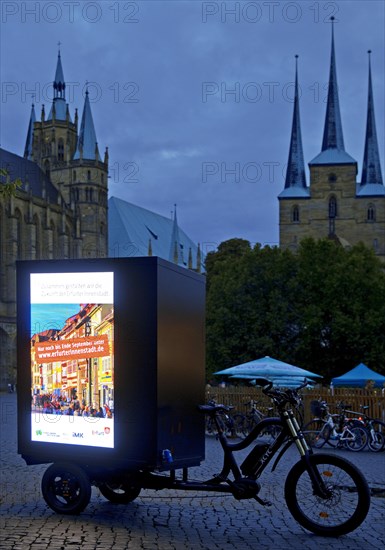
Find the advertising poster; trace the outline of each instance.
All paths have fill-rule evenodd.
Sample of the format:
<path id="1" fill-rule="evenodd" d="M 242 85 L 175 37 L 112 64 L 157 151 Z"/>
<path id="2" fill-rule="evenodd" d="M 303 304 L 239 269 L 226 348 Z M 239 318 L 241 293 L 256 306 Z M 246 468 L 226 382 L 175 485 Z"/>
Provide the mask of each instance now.
<path id="1" fill-rule="evenodd" d="M 78 273 L 31 273 L 30 278 L 31 316 L 31 441 L 110 448 L 114 448 L 114 327 L 113 272 L 82 272 Z"/>

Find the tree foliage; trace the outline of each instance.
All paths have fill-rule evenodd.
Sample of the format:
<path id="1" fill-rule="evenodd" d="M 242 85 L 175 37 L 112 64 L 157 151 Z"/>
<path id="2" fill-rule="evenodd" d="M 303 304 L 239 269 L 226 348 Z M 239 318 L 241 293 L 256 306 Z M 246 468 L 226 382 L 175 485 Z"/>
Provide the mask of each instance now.
<path id="1" fill-rule="evenodd" d="M 0 198 L 3 198 L 15 195 L 17 188 L 22 185 L 21 179 L 17 179 L 13 181 L 1 181 L 3 180 L 7 180 L 9 175 L 8 171 L 4 168 L 0 168 Z"/>
<path id="2" fill-rule="evenodd" d="M 303 241 L 297 254 L 274 247 L 251 247 L 249 243 L 241 239 L 232 239 L 221 244 L 216 252 L 208 254 L 206 263 L 207 281 L 207 365 L 209 378 L 213 372 L 267 355 L 272 356 L 313 371 L 327 378 L 338 376 L 362 362 L 379 372 L 385 373 L 385 280 L 384 265 L 367 247 L 359 245 L 347 250 L 329 240 L 316 241 L 309 239 Z"/>

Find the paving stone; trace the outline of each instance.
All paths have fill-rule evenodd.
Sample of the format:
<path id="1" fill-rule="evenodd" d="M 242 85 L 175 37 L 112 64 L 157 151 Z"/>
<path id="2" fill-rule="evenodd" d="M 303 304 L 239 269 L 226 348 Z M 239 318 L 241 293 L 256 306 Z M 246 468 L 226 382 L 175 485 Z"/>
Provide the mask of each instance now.
<path id="1" fill-rule="evenodd" d="M 302 529 L 290 515 L 284 502 L 283 484 L 291 465 L 298 460 L 295 449 L 290 451 L 274 473 L 268 472 L 260 495 L 273 501 L 271 508 L 265 508 L 250 500 L 237 501 L 230 495 L 208 493 L 143 490 L 136 501 L 125 506 L 114 505 L 105 500 L 97 489 L 93 488 L 91 502 L 80 516 L 60 516 L 47 507 L 41 495 L 40 483 L 47 465 L 27 466 L 17 452 L 16 431 L 16 395 L 0 394 L 1 411 L 13 411 L 0 428 L 1 445 L 0 494 L 1 519 L 0 550 L 231 550 L 240 548 L 247 550 L 284 550 L 288 548 L 306 550 L 382 550 L 385 537 L 385 498 L 373 497 L 368 518 L 356 531 L 338 539 L 331 539 L 315 536 Z M 385 490 L 385 453 L 352 453 L 340 452 L 364 471 L 371 487 Z M 200 468 L 191 468 L 189 479 L 206 479 L 221 470 L 222 460 L 219 444 L 214 438 L 206 438 L 206 459 Z"/>

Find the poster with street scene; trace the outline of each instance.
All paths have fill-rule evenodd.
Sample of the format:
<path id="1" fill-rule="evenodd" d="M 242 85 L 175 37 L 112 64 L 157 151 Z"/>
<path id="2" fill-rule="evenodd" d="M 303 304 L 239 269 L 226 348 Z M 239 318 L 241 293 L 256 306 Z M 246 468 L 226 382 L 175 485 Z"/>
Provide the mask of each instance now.
<path id="1" fill-rule="evenodd" d="M 113 272 L 81 272 L 77 273 L 34 273 L 30 275 L 31 317 L 31 400 L 32 406 L 31 437 L 32 441 L 114 448 L 114 325 Z"/>

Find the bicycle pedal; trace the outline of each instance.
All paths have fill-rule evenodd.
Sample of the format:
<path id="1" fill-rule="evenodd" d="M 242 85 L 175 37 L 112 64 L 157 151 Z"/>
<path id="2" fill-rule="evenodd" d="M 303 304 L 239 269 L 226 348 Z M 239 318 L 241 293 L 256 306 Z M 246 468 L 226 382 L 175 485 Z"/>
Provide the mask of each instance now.
<path id="1" fill-rule="evenodd" d="M 271 507 L 272 506 L 272 502 L 269 501 L 261 498 L 257 496 L 252 497 L 260 504 L 267 507 Z"/>

